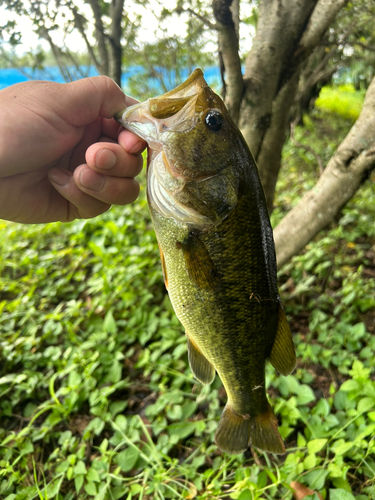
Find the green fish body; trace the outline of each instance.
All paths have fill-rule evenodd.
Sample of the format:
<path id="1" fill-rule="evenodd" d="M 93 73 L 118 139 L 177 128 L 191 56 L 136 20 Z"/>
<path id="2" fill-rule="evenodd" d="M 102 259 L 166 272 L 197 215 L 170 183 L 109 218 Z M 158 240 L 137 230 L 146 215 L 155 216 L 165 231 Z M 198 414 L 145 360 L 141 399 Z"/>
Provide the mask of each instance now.
<path id="1" fill-rule="evenodd" d="M 149 206 L 159 245 L 165 283 L 175 312 L 186 330 L 190 366 L 195 377 L 203 384 L 211 384 L 217 371 L 227 392 L 228 400 L 215 435 L 215 441 L 220 449 L 229 453 L 240 453 L 251 445 L 266 451 L 284 453 L 285 449 L 277 428 L 277 420 L 268 402 L 265 390 L 265 362 L 267 357 L 280 373 L 287 375 L 295 368 L 295 355 L 291 334 L 279 297 L 276 278 L 276 262 L 272 231 L 265 200 L 256 165 L 245 141 L 230 117 L 221 99 L 207 85 L 198 68 L 182 85 L 162 96 L 128 108 L 117 116 L 119 122 L 148 141 L 152 151 L 147 177 Z"/>

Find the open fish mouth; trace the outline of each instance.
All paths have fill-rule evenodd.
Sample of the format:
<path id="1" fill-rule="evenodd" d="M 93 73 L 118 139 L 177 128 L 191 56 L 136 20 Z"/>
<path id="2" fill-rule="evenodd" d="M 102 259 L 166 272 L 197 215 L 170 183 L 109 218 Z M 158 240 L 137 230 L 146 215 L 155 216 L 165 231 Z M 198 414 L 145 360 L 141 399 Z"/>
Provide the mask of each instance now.
<path id="1" fill-rule="evenodd" d="M 170 133 L 182 133 L 187 132 L 195 126 L 199 117 L 200 108 L 199 103 L 202 90 L 208 86 L 200 69 L 196 69 L 184 83 L 174 89 L 158 97 L 148 99 L 147 101 L 132 106 L 117 114 L 114 118 L 123 126 L 133 132 L 142 138 L 148 143 L 152 150 L 159 151 L 168 140 Z"/>
<path id="2" fill-rule="evenodd" d="M 200 69 L 196 69 L 185 82 L 176 88 L 162 95 L 134 105 L 117 114 L 115 118 L 122 126 L 131 131 L 146 141 L 152 151 L 148 166 L 147 181 L 148 186 L 147 191 L 150 204 L 164 217 L 171 218 L 183 223 L 193 224 L 200 227 L 213 225 L 210 219 L 179 200 L 178 195 L 190 181 L 204 180 L 213 176 L 217 172 L 207 173 L 188 173 L 177 168 L 168 156 L 168 143 L 173 135 L 177 133 L 186 133 L 195 127 L 201 115 L 207 108 L 207 98 L 204 94 L 204 90 L 211 92 Z"/>

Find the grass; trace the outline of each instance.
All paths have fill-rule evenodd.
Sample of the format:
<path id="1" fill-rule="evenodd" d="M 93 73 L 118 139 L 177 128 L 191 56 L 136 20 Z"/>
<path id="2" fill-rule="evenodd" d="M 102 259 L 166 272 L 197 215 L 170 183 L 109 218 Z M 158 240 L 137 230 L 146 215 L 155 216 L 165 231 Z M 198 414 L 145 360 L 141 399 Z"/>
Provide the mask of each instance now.
<path id="1" fill-rule="evenodd" d="M 285 457 L 256 452 L 232 456 L 220 453 L 212 440 L 226 398 L 218 377 L 209 388 L 195 382 L 188 367 L 185 335 L 173 312 L 163 284 L 156 242 L 148 213 L 143 188 L 140 199 L 130 207 L 118 207 L 93 220 L 41 226 L 26 226 L 1 222 L 0 359 L 0 498 L 8 500 L 55 499 L 61 500 L 168 499 L 292 499 L 291 482 L 296 480 L 332 500 L 375 499 L 375 388 L 374 371 L 375 339 L 375 211 L 373 183 L 367 182 L 343 211 L 337 220 L 279 273 L 281 293 L 294 336 L 298 360 L 297 370 L 287 377 L 278 376 L 270 365 L 266 366 L 268 394 L 278 417 L 287 449 Z M 286 164 L 280 179 L 274 224 L 319 176 L 314 160 L 303 148 L 287 145 L 284 156 Z M 351 123 L 320 112 L 294 133 L 298 139 L 321 151 L 332 148 Z"/>

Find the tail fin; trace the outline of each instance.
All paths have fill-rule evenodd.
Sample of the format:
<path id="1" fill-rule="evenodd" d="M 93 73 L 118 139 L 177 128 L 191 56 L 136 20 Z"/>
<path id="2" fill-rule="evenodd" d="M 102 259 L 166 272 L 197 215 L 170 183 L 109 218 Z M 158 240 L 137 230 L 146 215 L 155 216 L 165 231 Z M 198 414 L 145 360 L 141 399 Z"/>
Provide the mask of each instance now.
<path id="1" fill-rule="evenodd" d="M 277 429 L 277 420 L 269 404 L 267 411 L 255 417 L 251 417 L 248 415 L 242 416 L 233 411 L 229 405 L 226 405 L 221 417 L 215 436 L 215 441 L 217 445 L 222 451 L 233 454 L 238 454 L 244 451 L 251 445 L 262 450 L 278 454 L 285 454 L 285 449 L 280 435 Z"/>

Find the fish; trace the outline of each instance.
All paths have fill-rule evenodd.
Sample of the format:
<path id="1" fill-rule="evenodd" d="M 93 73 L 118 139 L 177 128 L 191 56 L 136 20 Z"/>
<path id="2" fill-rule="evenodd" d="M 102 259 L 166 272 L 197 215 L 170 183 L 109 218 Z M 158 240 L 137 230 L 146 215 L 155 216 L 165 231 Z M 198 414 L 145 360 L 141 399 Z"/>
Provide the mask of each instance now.
<path id="1" fill-rule="evenodd" d="M 194 377 L 203 384 L 211 384 L 217 372 L 227 393 L 227 401 L 216 430 L 215 441 L 219 449 L 227 453 L 238 454 L 251 447 L 277 454 L 286 453 L 283 441 L 278 431 L 278 422 L 267 398 L 265 384 L 265 363 L 267 358 L 281 375 L 287 375 L 295 369 L 296 360 L 292 336 L 278 292 L 274 241 L 265 199 L 256 164 L 245 140 L 233 121 L 221 98 L 207 85 L 202 71 L 198 68 L 183 83 L 173 90 L 121 111 L 115 117 L 120 124 L 147 141 L 150 151 L 147 172 L 147 198 L 160 251 L 164 280 L 174 311 L 185 329 L 189 364 Z"/>

